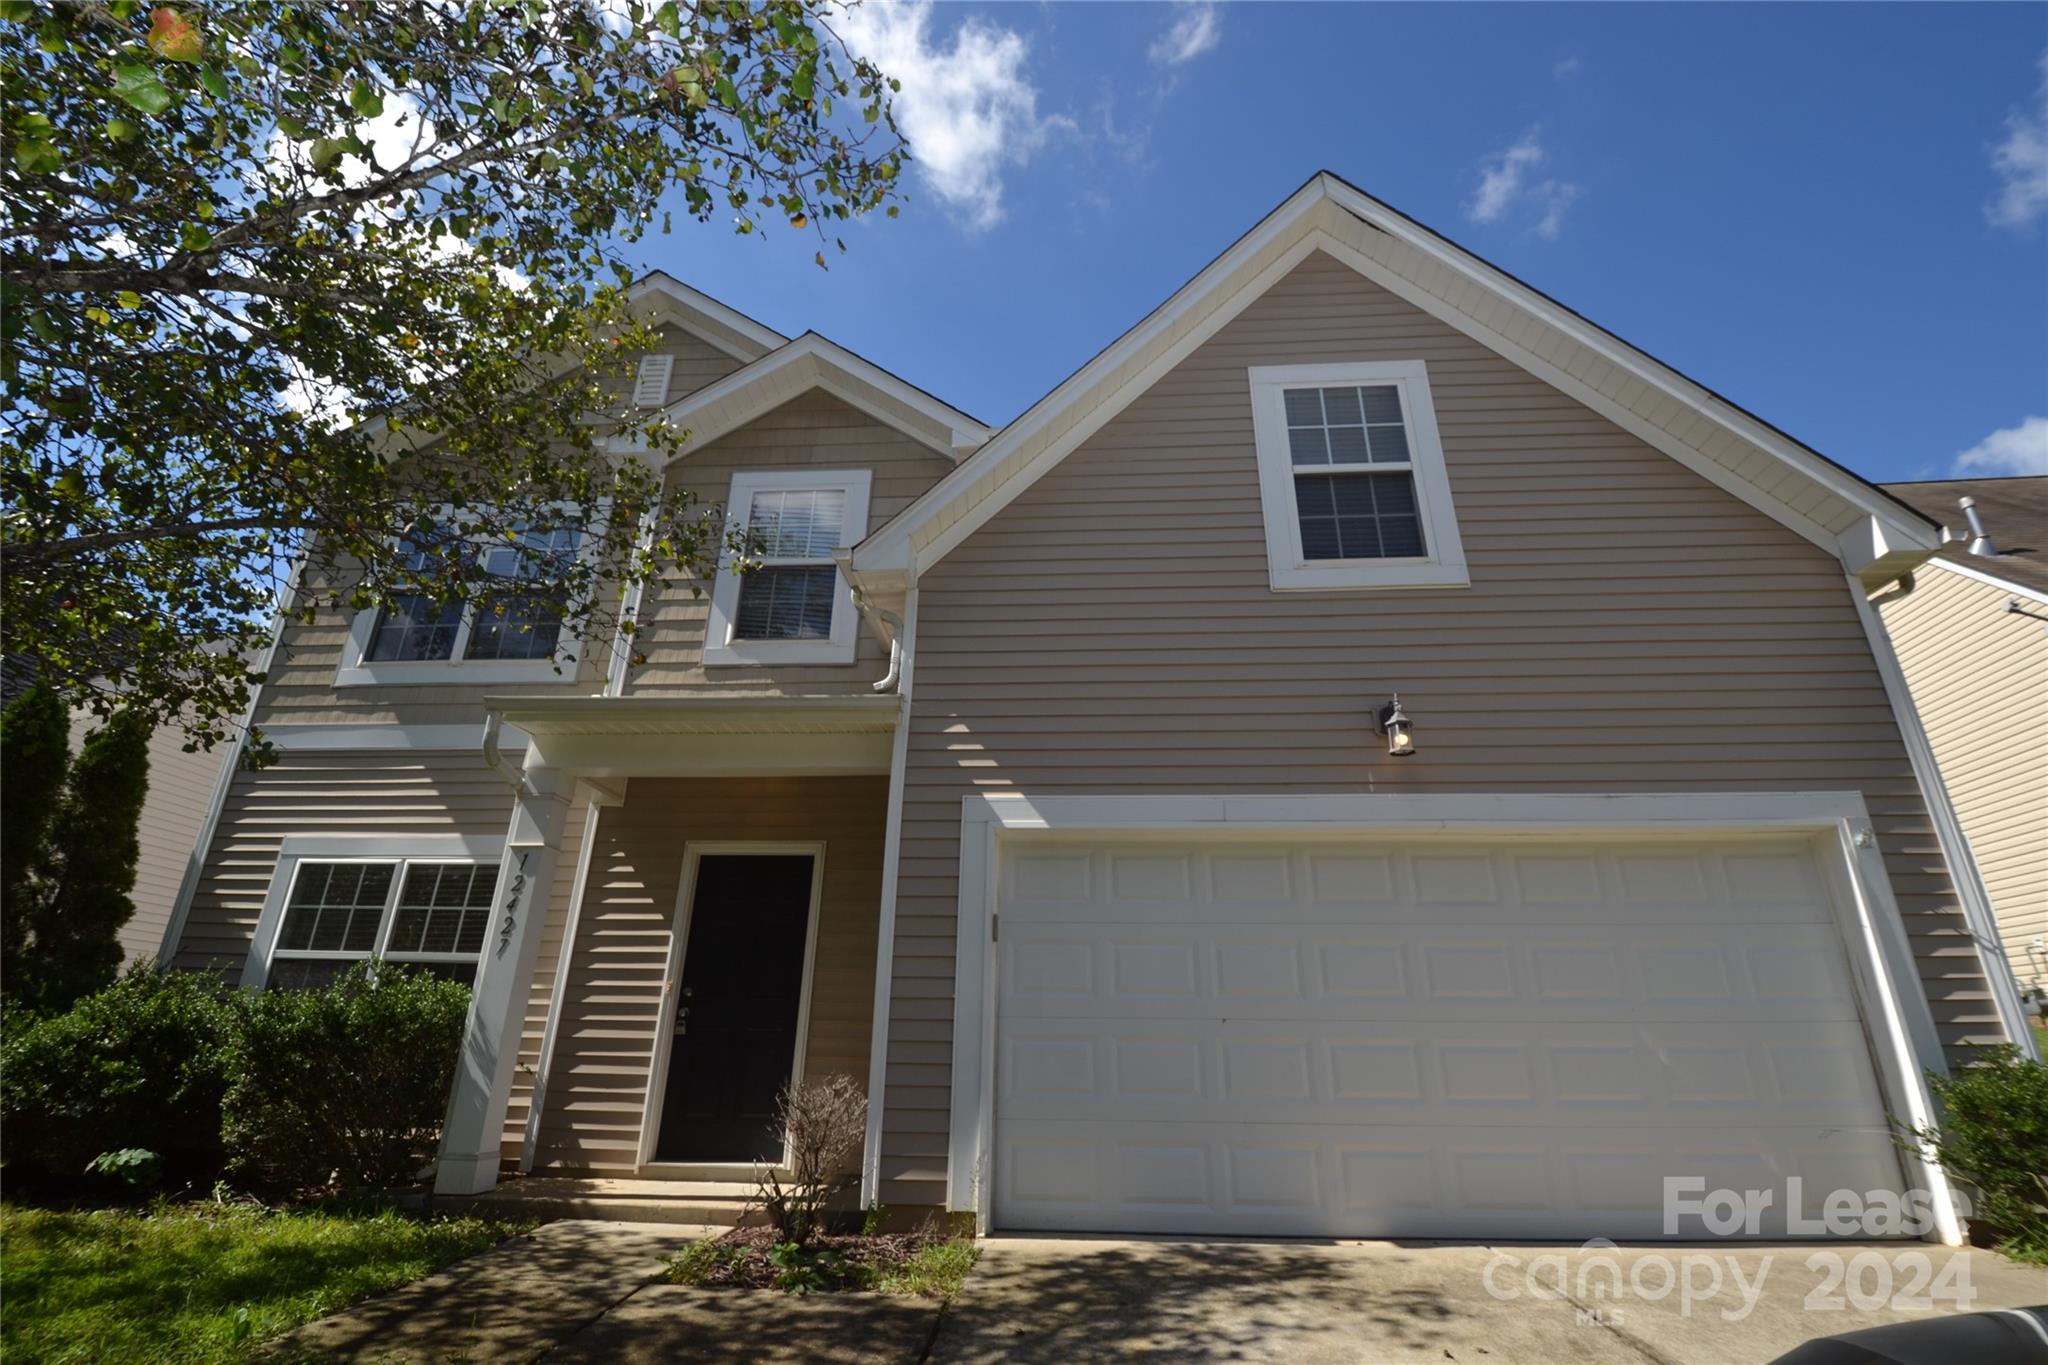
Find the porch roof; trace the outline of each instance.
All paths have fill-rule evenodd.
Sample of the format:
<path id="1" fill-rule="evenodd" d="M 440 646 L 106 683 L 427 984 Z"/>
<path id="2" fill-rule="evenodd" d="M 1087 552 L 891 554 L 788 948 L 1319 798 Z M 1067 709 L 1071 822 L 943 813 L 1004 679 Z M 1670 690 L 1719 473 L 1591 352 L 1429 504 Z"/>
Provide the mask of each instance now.
<path id="1" fill-rule="evenodd" d="M 649 776 L 823 775 L 889 772 L 893 736 L 903 708 L 899 695 L 884 695 L 485 697 L 487 713 L 528 740 L 526 765 L 555 768 L 589 778 Z"/>

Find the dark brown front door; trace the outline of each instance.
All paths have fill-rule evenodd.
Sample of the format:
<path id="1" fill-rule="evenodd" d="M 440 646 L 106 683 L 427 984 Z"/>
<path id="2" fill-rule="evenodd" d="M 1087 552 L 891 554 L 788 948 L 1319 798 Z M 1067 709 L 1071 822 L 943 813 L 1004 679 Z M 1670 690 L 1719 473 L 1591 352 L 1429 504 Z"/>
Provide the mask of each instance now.
<path id="1" fill-rule="evenodd" d="M 781 1159 L 785 1137 L 773 1125 L 778 1094 L 790 1079 L 797 1041 L 814 867 L 811 855 L 720 854 L 699 859 L 680 984 L 668 1023 L 674 1029 L 655 1158 L 675 1162 L 734 1162 Z"/>

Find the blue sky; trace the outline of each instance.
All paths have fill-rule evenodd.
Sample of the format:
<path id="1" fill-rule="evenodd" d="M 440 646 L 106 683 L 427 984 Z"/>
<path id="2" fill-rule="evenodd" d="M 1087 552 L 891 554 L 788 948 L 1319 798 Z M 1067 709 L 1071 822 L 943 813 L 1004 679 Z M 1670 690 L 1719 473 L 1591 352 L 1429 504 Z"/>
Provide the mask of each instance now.
<path id="1" fill-rule="evenodd" d="M 906 84 L 898 108 L 920 157 L 902 218 L 857 223 L 828 274 L 810 263 L 815 243 L 792 231 L 734 239 L 713 222 L 642 243 L 644 260 L 790 333 L 813 327 L 993 424 L 1008 421 L 1151 309 L 1320 167 L 1335 171 L 1874 480 L 1929 478 L 1967 472 L 2048 471 L 2048 5 L 1343 5 L 1159 4 L 866 5 L 848 32 Z"/>

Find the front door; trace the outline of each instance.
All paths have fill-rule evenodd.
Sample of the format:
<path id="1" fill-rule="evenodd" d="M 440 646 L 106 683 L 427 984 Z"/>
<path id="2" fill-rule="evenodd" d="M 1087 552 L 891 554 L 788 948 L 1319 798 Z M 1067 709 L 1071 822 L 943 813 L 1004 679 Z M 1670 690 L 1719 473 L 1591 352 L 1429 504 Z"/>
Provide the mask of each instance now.
<path id="1" fill-rule="evenodd" d="M 671 1162 L 721 1162 L 780 1161 L 785 1137 L 773 1124 L 778 1096 L 791 1077 L 797 1045 L 815 862 L 810 854 L 719 854 L 700 857 L 688 920 L 688 935 L 680 981 L 667 1022 L 674 1029 L 654 1159 Z"/>

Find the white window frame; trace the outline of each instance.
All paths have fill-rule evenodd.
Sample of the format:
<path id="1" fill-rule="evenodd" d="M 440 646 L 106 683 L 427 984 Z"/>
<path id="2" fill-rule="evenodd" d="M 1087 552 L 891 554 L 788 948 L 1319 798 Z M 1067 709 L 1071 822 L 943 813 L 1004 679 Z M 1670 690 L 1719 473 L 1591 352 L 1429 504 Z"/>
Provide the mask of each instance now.
<path id="1" fill-rule="evenodd" d="M 1425 362 L 1417 361 L 1371 361 L 1250 367 L 1249 377 L 1271 588 L 1276 591 L 1468 586 L 1469 576 L 1457 527 Z M 1283 395 L 1287 389 L 1351 385 L 1393 386 L 1399 392 L 1410 455 L 1408 464 L 1384 464 L 1385 471 L 1411 473 L 1427 554 L 1417 557 L 1310 561 L 1303 552 L 1294 481 L 1296 473 L 1315 474 L 1318 467 L 1292 465 Z"/>
<path id="2" fill-rule="evenodd" d="M 302 863 L 398 863 L 373 950 L 368 954 L 334 950 L 286 950 L 292 960 L 362 961 L 383 956 L 394 919 L 393 905 L 402 888 L 408 863 L 473 863 L 498 867 L 502 864 L 503 836 L 439 835 L 392 837 L 377 835 L 324 835 L 284 837 L 269 887 L 244 963 L 241 986 L 260 990 L 267 984 L 277 952 L 290 892 Z M 445 961 L 467 960 L 468 954 L 450 954 Z"/>
<path id="3" fill-rule="evenodd" d="M 338 687 L 389 685 L 484 685 L 525 682 L 572 681 L 579 667 L 579 656 L 572 649 L 582 636 L 582 618 L 564 616 L 555 653 L 550 658 L 519 660 L 472 660 L 464 658 L 479 611 L 476 600 L 465 603 L 448 659 L 430 660 L 374 661 L 367 657 L 383 606 L 371 606 L 355 614 L 334 683 Z M 576 554 L 585 558 L 592 552 L 588 536 L 580 538 Z"/>
<path id="4" fill-rule="evenodd" d="M 721 561 L 711 596 L 703 658 L 705 667 L 799 664 L 852 664 L 857 656 L 858 616 L 845 575 L 838 571 L 830 637 L 825 640 L 734 640 L 733 635 L 742 580 L 728 554 Z M 866 535 L 872 476 L 870 469 L 813 470 L 809 469 L 745 470 L 734 474 L 726 503 L 728 524 L 743 530 L 749 523 L 754 494 L 774 490 L 827 490 L 844 492 L 846 509 L 841 539 L 855 544 Z M 771 558 L 761 561 L 767 564 L 782 562 Z"/>

